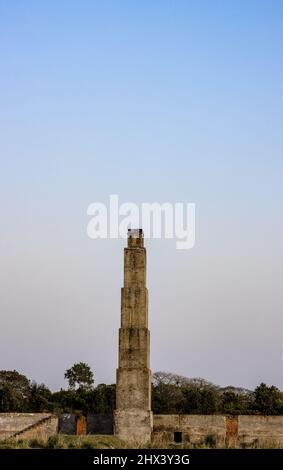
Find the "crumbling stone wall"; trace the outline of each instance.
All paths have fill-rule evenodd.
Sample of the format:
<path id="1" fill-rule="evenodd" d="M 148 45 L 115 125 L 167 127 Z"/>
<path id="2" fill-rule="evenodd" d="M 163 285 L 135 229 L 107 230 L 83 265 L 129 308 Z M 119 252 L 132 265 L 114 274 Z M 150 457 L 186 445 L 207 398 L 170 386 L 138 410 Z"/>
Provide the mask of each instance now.
<path id="1" fill-rule="evenodd" d="M 94 414 L 90 413 L 85 417 L 77 414 L 71 413 L 64 413 L 59 416 L 59 432 L 63 434 L 71 435 L 86 434 L 113 434 L 113 418 L 112 414 Z M 83 418 L 83 421 L 80 419 Z"/>
<path id="2" fill-rule="evenodd" d="M 113 416 L 110 414 L 88 414 L 87 417 L 87 434 L 113 434 Z"/>
<path id="3" fill-rule="evenodd" d="M 10 438 L 30 439 L 34 437 L 46 438 L 57 433 L 58 431 L 58 417 L 49 413 L 0 413 L 0 440 L 4 440 Z"/>
<path id="4" fill-rule="evenodd" d="M 154 415 L 152 439 L 160 439 L 170 444 L 181 438 L 181 442 L 198 446 L 204 444 L 211 446 L 232 448 L 237 447 L 283 447 L 283 416 L 242 415 L 238 416 L 208 415 Z M 44 439 L 59 432 L 66 434 L 77 434 L 77 416 L 73 414 L 60 414 L 58 426 L 58 416 L 46 413 L 0 413 L 0 441 L 10 438 L 30 439 L 35 437 Z M 89 414 L 86 418 L 86 434 L 111 434 L 113 430 L 112 415 L 99 415 Z M 127 427 L 127 414 L 123 425 Z M 133 413 L 132 419 L 136 418 Z"/>
<path id="5" fill-rule="evenodd" d="M 241 447 L 283 447 L 283 416 L 268 416 L 246 415 L 234 416 L 212 415 L 153 415 L 153 439 L 162 439 L 168 442 L 180 442 L 189 443 L 195 445 L 207 444 L 209 446 L 234 448 Z"/>
<path id="6" fill-rule="evenodd" d="M 243 416 L 238 416 L 238 437 L 239 441 L 243 447 L 257 446 L 262 447 L 283 447 L 283 416 Z"/>
<path id="7" fill-rule="evenodd" d="M 225 416 L 215 415 L 153 415 L 153 439 L 159 437 L 170 442 L 185 442 L 196 445 L 203 444 L 210 444 L 214 442 L 219 447 L 224 447 L 226 436 L 226 424 Z"/>

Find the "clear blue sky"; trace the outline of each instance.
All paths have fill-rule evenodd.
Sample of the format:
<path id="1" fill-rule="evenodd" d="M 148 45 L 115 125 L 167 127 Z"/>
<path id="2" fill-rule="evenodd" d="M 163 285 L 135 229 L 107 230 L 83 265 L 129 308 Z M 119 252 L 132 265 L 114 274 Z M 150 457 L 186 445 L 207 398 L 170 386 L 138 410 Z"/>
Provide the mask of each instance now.
<path id="1" fill-rule="evenodd" d="M 283 387 L 282 251 L 283 149 L 283 1 L 122 1 L 60 1 L 0 0 L 0 193 L 1 225 L 0 248 L 0 304 L 1 320 L 0 345 L 1 369 L 16 369 L 54 388 L 61 386 L 64 370 L 75 361 L 86 361 L 95 369 L 98 382 L 111 382 L 115 378 L 123 241 L 92 241 L 86 235 L 88 203 L 95 201 L 107 201 L 110 194 L 118 194 L 123 202 L 182 201 L 195 202 L 197 206 L 196 247 L 188 252 L 177 252 L 170 241 L 148 241 L 152 365 L 153 370 L 168 370 L 189 376 L 201 376 L 220 384 L 232 384 L 253 387 L 262 381 Z"/>

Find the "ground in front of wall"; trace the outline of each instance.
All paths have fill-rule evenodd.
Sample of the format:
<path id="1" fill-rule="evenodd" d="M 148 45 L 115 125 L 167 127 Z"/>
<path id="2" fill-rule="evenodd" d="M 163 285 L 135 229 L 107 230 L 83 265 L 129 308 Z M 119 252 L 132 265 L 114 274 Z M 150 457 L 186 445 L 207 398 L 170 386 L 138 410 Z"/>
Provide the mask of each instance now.
<path id="1" fill-rule="evenodd" d="M 148 445 L 148 446 L 130 445 L 119 439 L 113 435 L 95 435 L 73 436 L 61 434 L 58 434 L 45 439 L 40 436 L 29 439 L 8 440 L 0 443 L 0 449 L 21 449 L 25 448 L 32 449 L 40 448 L 49 449 L 56 449 L 60 448 L 67 449 L 103 449 L 150 448 L 154 449 L 185 448 L 216 448 L 215 444 L 206 443 L 197 445 L 190 445 L 189 443 L 173 444 L 163 440 L 157 440 Z M 266 445 L 259 445 L 255 443 L 251 445 L 247 448 L 281 448 L 277 445 L 272 445 L 270 442 Z"/>

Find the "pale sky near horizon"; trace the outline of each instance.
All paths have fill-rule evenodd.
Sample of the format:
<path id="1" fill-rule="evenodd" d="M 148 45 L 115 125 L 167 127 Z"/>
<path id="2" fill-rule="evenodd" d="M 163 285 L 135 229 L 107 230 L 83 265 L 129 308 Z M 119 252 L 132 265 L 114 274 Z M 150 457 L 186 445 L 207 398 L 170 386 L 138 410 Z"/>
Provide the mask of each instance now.
<path id="1" fill-rule="evenodd" d="M 281 1 L 174 1 L 164 0 L 133 2 L 125 0 L 38 1 L 0 0 L 0 202 L 1 224 L 0 249 L 0 369 L 15 369 L 55 390 L 65 385 L 63 372 L 75 362 L 85 361 L 94 369 L 97 384 L 115 382 L 120 312 L 120 290 L 122 283 L 124 240 L 92 240 L 87 237 L 87 206 L 96 200 L 108 204 L 110 194 L 118 194 L 121 202 L 194 202 L 196 206 L 196 245 L 191 251 L 175 250 L 175 240 L 147 240 L 152 370 L 170 371 L 190 377 L 202 377 L 217 384 L 253 388 L 262 381 L 283 388 L 283 216 L 283 161 L 283 5 Z"/>

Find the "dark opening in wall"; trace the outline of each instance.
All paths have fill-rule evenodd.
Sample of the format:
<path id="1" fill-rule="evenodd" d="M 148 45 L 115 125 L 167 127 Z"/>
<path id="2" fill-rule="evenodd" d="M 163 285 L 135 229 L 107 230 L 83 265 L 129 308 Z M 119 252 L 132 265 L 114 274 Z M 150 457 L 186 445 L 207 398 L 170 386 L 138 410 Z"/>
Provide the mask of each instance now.
<path id="1" fill-rule="evenodd" d="M 181 443 L 182 441 L 182 432 L 174 432 L 174 442 L 177 443 Z"/>

